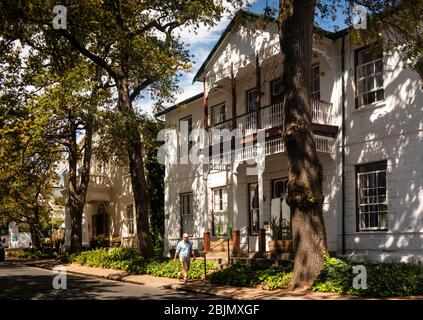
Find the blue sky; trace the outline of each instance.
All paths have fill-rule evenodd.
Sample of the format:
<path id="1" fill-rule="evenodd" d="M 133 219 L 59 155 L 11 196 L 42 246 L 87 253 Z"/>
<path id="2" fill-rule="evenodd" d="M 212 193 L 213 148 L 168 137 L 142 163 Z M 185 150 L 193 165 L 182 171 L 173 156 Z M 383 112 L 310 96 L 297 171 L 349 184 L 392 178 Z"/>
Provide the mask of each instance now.
<path id="1" fill-rule="evenodd" d="M 194 76 L 203 63 L 229 22 L 231 17 L 227 15 L 212 28 L 200 27 L 195 35 L 191 30 L 185 29 L 181 31 L 181 40 L 189 45 L 190 54 L 194 55 L 193 60 L 193 66 L 190 71 L 186 73 L 181 77 L 179 85 L 181 92 L 175 95 L 175 104 L 203 91 L 203 85 L 199 82 L 192 84 L 192 81 Z M 245 9 L 253 12 L 262 13 L 264 8 L 266 5 L 266 0 L 250 0 L 251 6 Z M 323 29 L 330 29 L 335 24 L 342 28 L 343 26 L 344 28 L 343 17 L 340 10 L 338 16 L 334 24 L 331 22 L 321 21 L 319 23 Z M 139 104 L 143 106 L 143 109 L 151 114 L 153 102 L 147 98 L 140 100 Z M 268 0 L 268 5 L 272 7 L 277 7 L 278 4 L 278 0 Z"/>

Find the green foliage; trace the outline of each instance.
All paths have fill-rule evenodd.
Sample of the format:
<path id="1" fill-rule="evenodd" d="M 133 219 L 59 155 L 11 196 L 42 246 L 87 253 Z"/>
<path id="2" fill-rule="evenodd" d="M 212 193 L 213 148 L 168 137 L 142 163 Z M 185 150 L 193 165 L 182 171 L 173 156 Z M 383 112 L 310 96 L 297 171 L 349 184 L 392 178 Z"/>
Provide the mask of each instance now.
<path id="1" fill-rule="evenodd" d="M 359 264 L 365 267 L 367 272 L 367 289 L 353 289 L 353 278 L 358 275 L 353 273 L 353 267 L 358 264 L 349 262 L 334 258 L 332 258 L 325 261 L 323 270 L 312 286 L 310 290 L 324 292 L 331 292 L 363 296 L 385 297 L 394 296 L 398 296 L 419 295 L 423 294 L 423 267 L 420 263 L 410 264 L 394 262 L 390 263 L 375 262 L 366 260 Z"/>
<path id="2" fill-rule="evenodd" d="M 34 260 L 52 258 L 56 258 L 57 254 L 49 248 L 46 248 L 42 247 L 38 249 L 36 248 L 31 248 L 15 250 L 6 250 L 6 254 L 8 257 L 12 257 L 20 259 L 29 260 Z"/>
<path id="3" fill-rule="evenodd" d="M 292 276 L 292 272 L 280 272 L 276 274 L 268 277 L 267 278 L 263 283 L 265 288 L 269 290 L 282 289 L 287 289 L 291 286 Z"/>
<path id="4" fill-rule="evenodd" d="M 281 271 L 277 268 L 273 267 L 268 264 L 258 263 L 253 263 L 250 265 L 240 263 L 236 263 L 225 269 L 216 272 L 210 275 L 209 278 L 212 283 L 228 285 L 241 286 L 253 287 L 257 285 L 262 283 L 271 276 L 277 275 Z"/>
<path id="5" fill-rule="evenodd" d="M 165 260 L 163 261 L 152 261 L 147 264 L 146 269 L 146 273 L 150 275 L 161 277 L 178 278 L 182 271 L 181 265 L 179 261 L 173 262 L 173 260 Z M 204 261 L 196 259 L 198 260 L 191 261 L 190 268 L 188 275 L 190 279 L 200 279 L 204 278 Z M 208 260 L 207 263 L 207 271 L 216 270 L 216 265 Z"/>

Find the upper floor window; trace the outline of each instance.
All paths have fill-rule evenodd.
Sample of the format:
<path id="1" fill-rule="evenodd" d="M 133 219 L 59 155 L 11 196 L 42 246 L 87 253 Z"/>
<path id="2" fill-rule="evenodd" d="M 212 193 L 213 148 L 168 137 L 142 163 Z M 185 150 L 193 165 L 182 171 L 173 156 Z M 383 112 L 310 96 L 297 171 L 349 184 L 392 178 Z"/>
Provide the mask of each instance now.
<path id="1" fill-rule="evenodd" d="M 180 156 L 181 158 L 186 157 L 188 156 L 189 152 L 189 150 L 191 150 L 193 143 L 190 138 L 190 134 L 192 130 L 192 116 L 189 116 L 182 119 L 180 119 L 179 126 L 180 132 L 182 136 L 181 135 Z M 186 132 L 183 131 L 182 128 L 187 128 L 187 136 L 183 136 Z M 185 148 L 186 144 L 189 148 Z"/>
<path id="2" fill-rule="evenodd" d="M 311 81 L 311 98 L 315 100 L 320 100 L 320 69 L 319 64 L 316 64 L 312 66 Z"/>
<path id="3" fill-rule="evenodd" d="M 359 231 L 368 230 L 387 230 L 387 217 L 388 213 L 387 200 L 387 185 L 386 180 L 387 164 L 385 160 L 384 162 L 373 163 L 357 166 L 357 193 L 358 229 Z"/>
<path id="4" fill-rule="evenodd" d="M 271 83 L 271 103 L 273 104 L 282 102 L 283 98 L 282 80 L 279 78 L 280 79 L 273 80 Z"/>
<path id="5" fill-rule="evenodd" d="M 215 125 L 223 122 L 226 121 L 226 107 L 225 103 L 224 103 L 212 107 L 211 111 L 212 115 L 212 125 Z"/>
<path id="6" fill-rule="evenodd" d="M 357 51 L 356 61 L 357 61 L 356 73 L 357 83 L 357 91 L 358 107 L 364 106 L 384 99 L 383 76 L 383 50 L 382 46 L 377 46 L 364 49 Z"/>
<path id="7" fill-rule="evenodd" d="M 246 96 L 247 94 L 247 112 L 251 112 L 257 110 L 257 90 L 255 87 L 254 89 L 248 90 Z"/>

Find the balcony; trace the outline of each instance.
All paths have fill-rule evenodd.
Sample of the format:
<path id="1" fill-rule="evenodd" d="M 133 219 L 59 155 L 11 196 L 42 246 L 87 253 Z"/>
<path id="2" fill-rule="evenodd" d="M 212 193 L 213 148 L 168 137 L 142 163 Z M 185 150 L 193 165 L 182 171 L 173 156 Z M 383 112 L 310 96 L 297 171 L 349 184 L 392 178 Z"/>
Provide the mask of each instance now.
<path id="1" fill-rule="evenodd" d="M 111 184 L 110 177 L 104 174 L 90 174 L 90 180 L 88 186 L 87 194 L 86 199 L 87 203 L 107 201 L 110 201 L 111 195 Z M 69 181 L 69 177 L 66 173 L 64 182 L 65 180 L 64 186 L 65 188 L 62 193 L 64 197 L 67 197 L 68 191 Z M 79 176 L 77 180 L 79 184 Z"/>
<path id="2" fill-rule="evenodd" d="M 260 129 L 268 129 L 277 127 L 283 124 L 284 108 L 282 102 L 264 107 L 259 110 L 261 122 Z M 319 100 L 312 100 L 312 122 L 316 124 L 329 125 L 334 125 L 333 116 L 332 118 L 333 107 L 332 103 Z M 257 131 L 257 111 L 252 111 L 236 117 L 236 128 L 241 130 L 246 136 Z M 215 124 L 210 127 L 212 129 L 218 129 L 220 130 L 225 129 L 232 130 L 233 124 L 232 118 L 216 124 Z"/>
<path id="3" fill-rule="evenodd" d="M 226 170 L 226 166 L 234 162 L 241 162 L 251 160 L 257 158 L 257 145 L 250 145 L 242 148 L 221 154 L 212 156 L 210 160 L 210 165 L 213 170 Z M 332 154 L 335 152 L 335 139 L 330 137 L 322 136 L 318 135 L 314 135 L 314 139 L 316 144 L 317 151 L 321 153 Z M 283 138 L 277 138 L 265 142 L 265 155 L 267 156 L 282 153 L 285 151 L 284 147 Z"/>

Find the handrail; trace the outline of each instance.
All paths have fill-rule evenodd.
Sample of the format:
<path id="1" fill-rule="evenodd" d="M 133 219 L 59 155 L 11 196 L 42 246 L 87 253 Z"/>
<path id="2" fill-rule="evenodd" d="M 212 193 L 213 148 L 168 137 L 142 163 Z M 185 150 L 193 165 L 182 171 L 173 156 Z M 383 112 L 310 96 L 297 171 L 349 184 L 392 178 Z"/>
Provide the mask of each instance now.
<path id="1" fill-rule="evenodd" d="M 230 241 L 229 236 L 227 239 L 220 241 L 214 246 L 211 249 L 210 247 L 210 251 L 220 245 L 226 242 L 227 242 L 228 263 L 229 265 L 231 264 L 230 253 Z M 204 278 L 206 281 L 207 277 L 207 251 L 203 250 L 204 268 Z"/>

